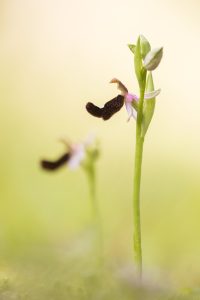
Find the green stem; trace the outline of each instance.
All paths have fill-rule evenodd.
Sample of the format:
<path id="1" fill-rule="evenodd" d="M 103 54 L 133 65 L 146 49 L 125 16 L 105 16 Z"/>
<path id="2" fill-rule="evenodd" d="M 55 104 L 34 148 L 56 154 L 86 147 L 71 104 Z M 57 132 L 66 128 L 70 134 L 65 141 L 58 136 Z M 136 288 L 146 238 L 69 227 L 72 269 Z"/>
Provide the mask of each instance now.
<path id="1" fill-rule="evenodd" d="M 145 77 L 144 84 L 142 88 L 140 88 L 140 99 L 138 105 L 137 121 L 136 128 L 136 143 L 135 154 L 134 175 L 134 179 L 133 202 L 133 220 L 134 232 L 133 236 L 134 256 L 136 265 L 139 279 L 141 279 L 142 275 L 142 255 L 141 236 L 141 232 L 140 209 L 140 196 L 141 174 L 142 163 L 143 147 L 144 139 L 145 138 L 141 137 L 142 123 L 143 111 L 144 93 L 145 89 L 146 75 Z"/>
<path id="2" fill-rule="evenodd" d="M 98 262 L 100 266 L 102 265 L 103 261 L 103 246 L 102 233 L 102 229 L 100 217 L 97 200 L 96 195 L 96 176 L 95 167 L 92 163 L 90 167 L 88 170 L 89 187 L 90 191 L 90 198 L 91 202 L 92 216 L 93 224 L 95 232 L 95 238 L 96 242 L 95 242 L 97 249 L 96 249 L 98 254 L 97 259 Z"/>
<path id="3" fill-rule="evenodd" d="M 91 166 L 88 171 L 89 186 L 90 192 L 90 197 L 92 212 L 92 216 L 95 224 L 98 218 L 98 208 L 96 198 L 96 177 L 95 170 L 94 166 Z"/>

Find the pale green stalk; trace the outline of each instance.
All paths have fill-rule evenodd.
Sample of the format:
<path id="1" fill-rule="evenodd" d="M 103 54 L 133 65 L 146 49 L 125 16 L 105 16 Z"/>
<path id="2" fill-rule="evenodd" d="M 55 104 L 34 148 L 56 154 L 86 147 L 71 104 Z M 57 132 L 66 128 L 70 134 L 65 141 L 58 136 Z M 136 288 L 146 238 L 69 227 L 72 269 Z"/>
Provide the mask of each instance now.
<path id="1" fill-rule="evenodd" d="M 89 184 L 90 195 L 91 209 L 92 217 L 92 221 L 95 231 L 95 236 L 97 251 L 99 254 L 98 253 L 98 258 L 100 265 L 102 262 L 102 256 L 103 248 L 102 250 L 103 245 L 102 236 L 102 230 L 100 217 L 98 204 L 97 202 L 96 183 L 96 172 L 94 164 L 92 163 L 88 169 L 87 171 Z"/>
<path id="2" fill-rule="evenodd" d="M 141 236 L 141 232 L 140 209 L 140 191 L 141 175 L 142 161 L 143 149 L 144 137 L 142 137 L 142 126 L 143 110 L 144 96 L 146 80 L 146 74 L 145 72 L 143 83 L 140 88 L 140 98 L 138 106 L 137 118 L 136 129 L 136 139 L 135 154 L 134 175 L 134 179 L 133 202 L 133 223 L 134 229 L 133 240 L 135 263 L 136 263 L 139 280 L 142 276 L 142 255 Z"/>
<path id="3" fill-rule="evenodd" d="M 97 221 L 99 215 L 98 210 L 98 208 L 96 196 L 96 177 L 94 165 L 92 164 L 88 170 L 88 178 L 89 184 L 90 200 L 91 204 L 92 216 L 94 223 L 96 223 L 96 219 Z"/>

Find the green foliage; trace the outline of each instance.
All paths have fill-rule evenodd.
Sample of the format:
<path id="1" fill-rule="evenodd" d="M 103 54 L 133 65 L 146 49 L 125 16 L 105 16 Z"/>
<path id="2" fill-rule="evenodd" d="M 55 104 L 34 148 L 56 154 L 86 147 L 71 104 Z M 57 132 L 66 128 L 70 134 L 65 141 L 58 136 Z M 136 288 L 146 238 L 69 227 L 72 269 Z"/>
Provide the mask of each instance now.
<path id="1" fill-rule="evenodd" d="M 151 278 L 144 278 L 144 282 L 140 286 L 133 276 L 134 268 L 132 264 L 122 264 L 117 267 L 113 260 L 105 264 L 98 265 L 98 262 L 92 259 L 97 255 L 91 248 L 87 254 L 84 250 L 78 256 L 76 247 L 65 244 L 65 252 L 60 249 L 59 245 L 50 246 L 48 250 L 44 245 L 37 245 L 40 251 L 31 256 L 30 249 L 26 254 L 23 260 L 14 260 L 12 268 L 10 267 L 8 275 L 9 279 L 0 278 L 0 300 L 64 300 L 68 299 L 73 300 L 88 300 L 92 299 L 111 300 L 193 300 L 199 300 L 200 293 L 199 289 L 188 289 L 180 292 L 172 291 L 172 288 L 165 283 L 157 282 L 155 284 Z M 84 239 L 75 241 L 81 245 L 80 242 L 84 244 Z"/>
<path id="2" fill-rule="evenodd" d="M 146 71 L 143 67 L 143 63 L 141 51 L 141 42 L 140 37 L 138 37 L 137 44 L 135 50 L 134 60 L 135 72 L 140 88 L 141 89 L 143 89 L 145 85 L 146 75 Z M 145 48 L 147 46 L 143 47 Z M 144 48 L 143 50 L 144 52 Z"/>
<path id="3" fill-rule="evenodd" d="M 154 113 L 155 105 L 155 98 L 151 99 L 144 101 L 143 110 L 142 128 L 142 132 L 141 133 L 142 137 L 144 137 L 146 133 L 152 119 Z M 152 73 L 150 71 L 147 77 L 146 86 L 146 92 L 149 92 L 154 91 L 154 86 Z"/>
<path id="4" fill-rule="evenodd" d="M 142 67 L 143 69 L 142 62 L 141 52 L 140 43 L 140 37 L 138 37 L 137 43 L 136 45 L 134 59 L 135 71 L 139 84 L 140 86 L 142 82 Z"/>

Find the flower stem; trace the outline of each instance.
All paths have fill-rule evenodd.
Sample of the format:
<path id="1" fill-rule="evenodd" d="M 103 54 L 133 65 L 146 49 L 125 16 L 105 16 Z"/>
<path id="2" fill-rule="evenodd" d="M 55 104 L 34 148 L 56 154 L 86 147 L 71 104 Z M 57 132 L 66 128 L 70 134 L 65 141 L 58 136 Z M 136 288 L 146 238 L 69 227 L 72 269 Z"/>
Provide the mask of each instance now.
<path id="1" fill-rule="evenodd" d="M 103 259 L 102 255 L 103 251 L 102 230 L 102 229 L 100 217 L 97 200 L 96 193 L 96 172 L 95 167 L 92 163 L 88 171 L 89 186 L 90 192 L 91 207 L 92 213 L 92 221 L 94 228 L 95 232 L 96 248 L 97 246 L 98 258 L 99 262 L 102 263 L 102 259 Z"/>
<path id="2" fill-rule="evenodd" d="M 89 187 L 90 193 L 90 197 L 92 213 L 92 217 L 95 224 L 96 223 L 99 215 L 98 210 L 98 208 L 96 198 L 96 178 L 95 169 L 93 165 L 89 168 L 88 173 Z"/>
<path id="3" fill-rule="evenodd" d="M 141 175 L 142 161 L 143 149 L 144 137 L 141 136 L 142 125 L 143 109 L 144 96 L 146 77 L 145 75 L 144 85 L 140 90 L 140 99 L 138 105 L 138 109 L 136 129 L 136 143 L 135 154 L 134 175 L 134 179 L 133 202 L 133 228 L 134 226 L 133 241 L 134 255 L 135 261 L 137 268 L 138 278 L 141 279 L 142 277 L 142 255 L 141 236 L 141 232 L 140 209 L 140 195 Z"/>

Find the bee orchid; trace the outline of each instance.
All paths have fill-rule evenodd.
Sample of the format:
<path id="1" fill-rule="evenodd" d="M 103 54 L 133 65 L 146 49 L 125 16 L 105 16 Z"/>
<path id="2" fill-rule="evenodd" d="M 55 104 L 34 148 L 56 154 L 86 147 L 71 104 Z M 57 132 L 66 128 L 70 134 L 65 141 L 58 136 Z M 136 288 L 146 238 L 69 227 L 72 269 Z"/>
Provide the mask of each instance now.
<path id="1" fill-rule="evenodd" d="M 132 116 L 135 120 L 137 117 L 137 109 L 139 98 L 137 95 L 129 93 L 127 88 L 126 87 L 121 81 L 116 78 L 114 78 L 109 82 L 111 83 L 115 83 L 117 84 L 117 88 L 120 90 L 121 94 L 117 95 L 116 97 L 105 103 L 104 108 L 100 108 L 89 101 L 86 105 L 86 110 L 92 115 L 96 117 L 101 118 L 104 120 L 108 120 L 109 119 L 122 108 L 125 103 L 125 105 L 128 115 L 128 122 Z M 161 90 L 159 89 L 154 91 L 146 93 L 145 94 L 144 98 L 145 100 L 149 100 L 153 99 L 159 94 Z"/>
<path id="2" fill-rule="evenodd" d="M 49 171 L 53 171 L 58 169 L 63 166 L 67 165 L 71 170 L 74 170 L 78 168 L 86 158 L 87 150 L 91 147 L 94 142 L 94 137 L 90 136 L 83 142 L 75 144 L 69 143 L 65 141 L 62 140 L 67 147 L 67 151 L 55 160 L 41 160 L 40 164 L 42 168 Z"/>

